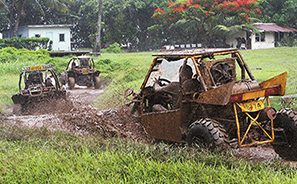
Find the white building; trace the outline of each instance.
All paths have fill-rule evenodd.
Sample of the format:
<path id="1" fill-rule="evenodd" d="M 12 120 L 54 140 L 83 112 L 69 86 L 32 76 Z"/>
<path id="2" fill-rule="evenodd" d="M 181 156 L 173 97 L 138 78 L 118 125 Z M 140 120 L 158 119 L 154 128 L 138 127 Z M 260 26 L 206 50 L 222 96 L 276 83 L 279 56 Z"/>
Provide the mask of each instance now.
<path id="1" fill-rule="evenodd" d="M 57 24 L 55 25 L 34 25 L 20 26 L 18 29 L 16 37 L 48 37 L 53 42 L 52 46 L 52 50 L 55 51 L 71 51 L 71 38 L 70 27 L 74 26 L 73 25 L 69 24 Z M 3 36 L 3 38 L 12 38 L 13 34 L 13 29 L 5 31 L 2 32 Z"/>
<path id="2" fill-rule="evenodd" d="M 242 32 L 231 35 L 228 35 L 226 39 L 226 43 L 230 45 L 231 48 L 249 49 L 272 48 L 282 39 L 289 36 L 289 33 L 297 32 L 297 29 L 291 28 L 289 27 L 279 26 L 273 23 L 254 23 L 255 27 L 257 27 L 260 32 L 261 33 L 257 33 L 250 31 L 252 30 L 242 30 Z"/>

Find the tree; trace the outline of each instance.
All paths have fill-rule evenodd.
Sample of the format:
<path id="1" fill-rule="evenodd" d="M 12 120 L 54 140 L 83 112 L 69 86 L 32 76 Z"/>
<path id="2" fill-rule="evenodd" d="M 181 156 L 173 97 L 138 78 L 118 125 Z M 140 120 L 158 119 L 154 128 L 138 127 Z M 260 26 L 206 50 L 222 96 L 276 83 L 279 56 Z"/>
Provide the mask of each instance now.
<path id="1" fill-rule="evenodd" d="M 7 0 L 7 4 L 10 9 L 10 26 L 11 28 L 14 23 L 14 26 L 13 37 L 15 37 L 17 32 L 21 17 L 25 17 L 26 15 L 26 10 L 29 11 L 33 9 L 38 11 L 41 15 L 45 15 L 44 14 L 43 6 L 51 9 L 55 9 L 62 12 L 68 12 L 69 10 L 67 6 L 73 3 L 72 0 L 50 0 L 52 1 L 46 0 L 39 0 L 41 1 L 35 0 Z M 25 9 L 27 4 L 29 5 L 29 9 Z M 13 21 L 14 18 L 16 18 L 14 22 Z"/>
<path id="2" fill-rule="evenodd" d="M 206 47 L 215 47 L 217 40 L 221 38 L 220 34 L 223 29 L 220 29 L 228 23 L 232 23 L 228 26 L 233 26 L 251 23 L 253 19 L 252 17 L 258 16 L 262 13 L 258 7 L 258 3 L 257 0 L 189 0 L 187 1 L 183 0 L 179 0 L 176 2 L 165 2 L 160 5 L 160 8 L 156 9 L 152 17 L 163 20 L 165 24 L 176 24 L 174 25 L 182 24 L 195 25 L 196 34 L 200 36 L 202 44 Z"/>
<path id="3" fill-rule="evenodd" d="M 122 43 L 127 45 L 131 45 L 130 49 L 135 51 L 136 50 L 146 50 L 150 49 L 150 44 L 152 43 L 152 39 L 148 28 L 153 25 L 159 21 L 150 18 L 154 9 L 164 0 L 148 0 L 144 1 L 138 0 L 111 0 L 105 2 L 103 10 L 104 31 L 103 33 L 105 42 L 111 44 L 115 42 Z"/>
<path id="4" fill-rule="evenodd" d="M 261 20 L 264 22 L 269 23 L 275 23 L 279 25 L 293 27 L 293 28 L 297 28 L 297 1 L 295 0 L 275 0 L 271 1 L 264 1 L 260 3 L 260 6 L 263 13 L 261 16 Z"/>
<path id="5" fill-rule="evenodd" d="M 101 25 L 102 9 L 102 0 L 99 0 L 98 18 L 97 23 L 96 41 L 95 52 L 98 52 L 99 53 L 101 49 Z"/>
<path id="6" fill-rule="evenodd" d="M 149 0 L 145 1 L 139 0 L 109 0 L 107 1 L 103 1 L 102 7 L 101 44 L 103 46 L 107 46 L 112 44 L 116 42 L 122 44 L 128 44 L 133 46 L 133 50 L 139 49 L 140 50 L 147 50 L 151 42 L 150 33 L 147 28 L 159 22 L 150 18 L 154 10 L 162 0 Z M 91 0 L 80 8 L 79 15 L 80 19 L 77 19 L 78 23 L 77 32 L 78 34 L 74 36 L 76 39 L 84 37 L 84 39 L 80 39 L 80 43 L 87 46 L 91 45 L 95 47 L 95 38 L 97 30 L 97 21 L 95 22 L 93 21 L 98 19 L 98 0 Z M 90 40 L 86 39 L 88 34 Z"/>

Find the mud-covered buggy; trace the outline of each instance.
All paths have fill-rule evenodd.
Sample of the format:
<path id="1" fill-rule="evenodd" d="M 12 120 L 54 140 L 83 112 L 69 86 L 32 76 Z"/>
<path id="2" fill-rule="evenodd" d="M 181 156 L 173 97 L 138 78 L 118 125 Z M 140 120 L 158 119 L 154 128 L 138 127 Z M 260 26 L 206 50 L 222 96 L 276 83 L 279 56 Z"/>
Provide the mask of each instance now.
<path id="1" fill-rule="evenodd" d="M 93 58 L 88 56 L 80 56 L 72 58 L 69 62 L 66 69 L 64 69 L 64 73 L 61 73 L 59 79 L 62 85 L 64 85 L 68 84 L 68 85 L 70 89 L 74 89 L 75 85 L 76 84 L 80 86 L 85 86 L 90 87 L 94 86 L 95 89 L 99 89 L 101 86 L 101 80 L 99 77 L 100 71 L 96 70 L 95 71 L 95 66 Z"/>
<path id="2" fill-rule="evenodd" d="M 14 103 L 13 109 L 13 113 L 18 115 L 23 114 L 48 113 L 61 112 L 65 112 L 69 111 L 72 107 L 72 103 L 67 99 L 67 94 L 66 89 L 63 89 L 60 85 L 56 74 L 52 68 L 53 67 L 53 64 L 44 65 L 25 67 L 21 67 L 24 71 L 20 74 L 19 83 L 19 92 L 11 97 Z"/>
<path id="3" fill-rule="evenodd" d="M 292 109 L 287 109 L 277 112 L 274 108 L 270 106 L 270 96 L 281 96 L 285 94 L 286 80 L 287 72 L 283 73 L 266 81 L 258 83 L 255 79 L 239 51 L 236 49 L 218 49 L 199 49 L 178 51 L 174 51 L 166 53 L 155 54 L 155 58 L 139 91 L 135 93 L 131 90 L 126 90 L 126 95 L 133 94 L 133 99 L 129 104 L 133 104 L 132 113 L 138 113 L 141 117 L 142 123 L 149 134 L 156 139 L 177 142 L 185 142 L 191 145 L 204 145 L 211 149 L 215 149 L 219 151 L 228 149 L 230 146 L 230 142 L 237 143 L 239 147 L 244 147 L 262 144 L 271 143 L 276 152 L 284 159 L 297 160 L 297 119 L 296 112 Z"/>

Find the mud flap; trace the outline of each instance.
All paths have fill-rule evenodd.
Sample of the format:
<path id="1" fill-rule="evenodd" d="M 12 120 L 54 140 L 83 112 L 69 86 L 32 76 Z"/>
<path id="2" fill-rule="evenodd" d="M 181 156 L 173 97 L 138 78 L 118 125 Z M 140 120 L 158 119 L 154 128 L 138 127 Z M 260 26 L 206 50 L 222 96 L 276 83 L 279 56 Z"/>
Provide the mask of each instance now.
<path id="1" fill-rule="evenodd" d="M 142 123 L 146 130 L 148 134 L 157 139 L 163 140 L 167 140 L 175 142 L 179 142 L 181 140 L 182 136 L 181 130 L 180 127 L 180 110 L 178 109 L 179 110 L 174 110 L 158 112 L 147 113 L 142 115 Z"/>
<path id="2" fill-rule="evenodd" d="M 21 104 L 25 102 L 26 101 L 24 97 L 23 96 L 19 94 L 16 94 L 11 97 L 11 98 L 15 105 L 16 104 Z"/>

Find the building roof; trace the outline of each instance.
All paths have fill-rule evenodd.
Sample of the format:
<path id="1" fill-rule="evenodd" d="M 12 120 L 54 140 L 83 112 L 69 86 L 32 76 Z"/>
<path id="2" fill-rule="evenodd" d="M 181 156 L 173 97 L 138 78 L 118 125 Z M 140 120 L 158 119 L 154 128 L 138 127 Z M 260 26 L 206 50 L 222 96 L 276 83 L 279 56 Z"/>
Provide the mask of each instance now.
<path id="1" fill-rule="evenodd" d="M 255 23 L 254 25 L 260 30 L 262 30 L 268 32 L 297 32 L 297 29 L 292 28 L 283 26 L 280 26 L 274 23 Z"/>
<path id="2" fill-rule="evenodd" d="M 62 27 L 71 27 L 74 25 L 72 24 L 55 24 L 51 25 L 27 25 L 27 27 L 34 28 L 47 27 L 47 28 Z"/>

